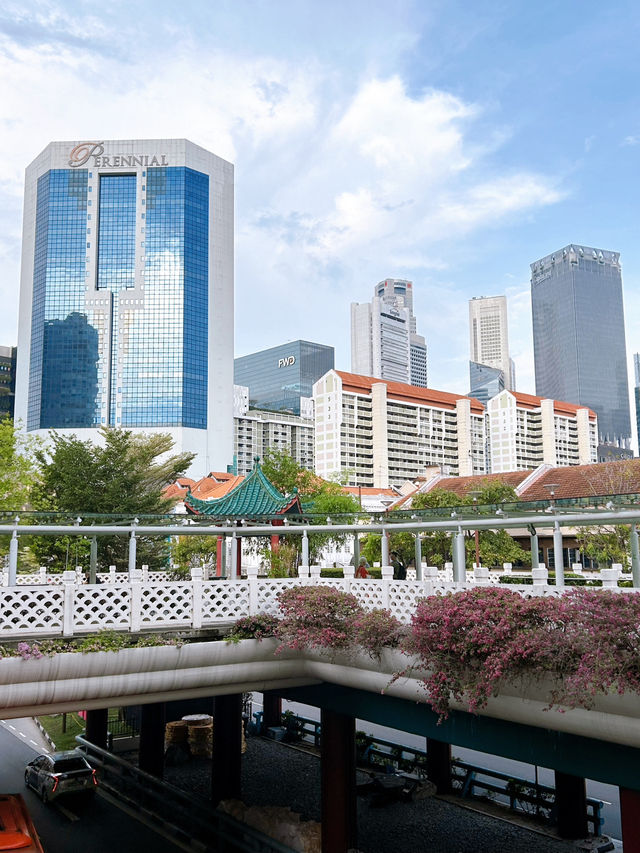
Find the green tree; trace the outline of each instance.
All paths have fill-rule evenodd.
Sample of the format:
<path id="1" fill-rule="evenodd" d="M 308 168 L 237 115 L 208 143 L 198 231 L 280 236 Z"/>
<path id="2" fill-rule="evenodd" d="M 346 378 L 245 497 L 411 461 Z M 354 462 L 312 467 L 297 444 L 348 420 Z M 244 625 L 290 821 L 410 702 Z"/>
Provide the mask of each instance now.
<path id="1" fill-rule="evenodd" d="M 0 510 L 18 513 L 29 506 L 32 491 L 37 479 L 37 471 L 34 458 L 34 453 L 37 448 L 37 442 L 20 431 L 9 418 L 2 418 L 0 422 Z"/>
<path id="2" fill-rule="evenodd" d="M 425 533 L 422 537 L 422 555 L 428 565 L 437 566 L 443 566 L 445 562 L 452 561 L 452 538 L 450 532 L 437 530 Z M 412 500 L 412 509 L 425 510 L 432 508 L 437 508 L 463 506 L 470 503 L 470 499 L 465 496 L 461 496 L 454 492 L 440 488 L 436 488 L 431 491 L 414 496 Z M 424 517 L 428 517 L 426 513 L 422 513 Z"/>
<path id="3" fill-rule="evenodd" d="M 630 529 L 625 525 L 614 525 L 610 526 L 594 526 L 577 528 L 576 541 L 581 552 L 600 566 L 609 566 L 613 563 L 620 563 L 626 567 L 630 559 Z"/>
<path id="4" fill-rule="evenodd" d="M 96 514 L 104 516 L 123 514 L 130 517 L 170 512 L 173 502 L 163 497 L 163 488 L 184 474 L 195 456 L 190 453 L 170 454 L 174 440 L 167 434 L 143 435 L 116 428 L 102 428 L 100 446 L 73 436 L 53 435 L 52 444 L 49 448 L 40 447 L 35 454 L 40 470 L 40 480 L 33 492 L 33 504 L 38 509 L 53 510 L 77 515 Z M 98 559 L 101 566 L 112 565 L 123 568 L 128 564 L 128 536 L 98 537 Z M 38 536 L 31 546 L 42 563 L 58 565 L 68 564 L 69 552 L 67 541 Z M 168 543 L 160 538 L 138 537 L 138 563 L 165 564 L 168 556 Z M 89 544 L 86 539 L 82 558 L 85 562 Z"/>
<path id="5" fill-rule="evenodd" d="M 279 491 L 287 495 L 297 488 L 302 497 L 313 496 L 322 492 L 325 482 L 311 471 L 300 466 L 290 454 L 283 450 L 269 449 L 266 453 L 261 464 L 264 474 Z"/>
<path id="6" fill-rule="evenodd" d="M 202 535 L 179 536 L 171 545 L 171 553 L 173 562 L 178 566 L 184 569 L 198 567 L 202 565 L 209 566 L 215 564 L 217 551 L 217 537 Z"/>

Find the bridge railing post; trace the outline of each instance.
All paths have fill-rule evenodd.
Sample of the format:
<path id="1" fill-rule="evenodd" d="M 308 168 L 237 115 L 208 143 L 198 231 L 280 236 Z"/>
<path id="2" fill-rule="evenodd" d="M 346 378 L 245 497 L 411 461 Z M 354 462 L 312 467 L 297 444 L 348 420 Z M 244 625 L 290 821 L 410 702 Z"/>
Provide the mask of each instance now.
<path id="1" fill-rule="evenodd" d="M 343 568 L 343 588 L 346 593 L 351 592 L 351 587 L 355 577 L 355 565 L 344 565 Z"/>
<path id="2" fill-rule="evenodd" d="M 39 583 L 44 585 L 47 581 L 47 572 L 46 567 L 40 565 L 39 570 Z"/>
<path id="3" fill-rule="evenodd" d="M 63 636 L 68 637 L 74 635 L 74 606 L 76 579 L 76 572 L 72 570 L 63 571 L 62 580 L 64 593 L 63 614 Z"/>
<path id="4" fill-rule="evenodd" d="M 258 565 L 246 566 L 247 579 L 249 587 L 249 615 L 255 615 L 259 610 L 258 581 Z"/>
<path id="5" fill-rule="evenodd" d="M 199 629 L 202 627 L 203 615 L 203 569 L 201 568 L 192 568 L 190 571 L 192 587 L 192 629 Z"/>
<path id="6" fill-rule="evenodd" d="M 141 626 L 142 596 L 142 573 L 141 569 L 132 569 L 129 573 L 129 580 L 131 587 L 131 610 L 130 617 L 131 631 L 135 632 L 139 631 Z"/>
<path id="7" fill-rule="evenodd" d="M 393 578 L 393 566 L 381 566 L 382 588 L 382 609 L 389 609 L 390 605 L 390 583 Z"/>

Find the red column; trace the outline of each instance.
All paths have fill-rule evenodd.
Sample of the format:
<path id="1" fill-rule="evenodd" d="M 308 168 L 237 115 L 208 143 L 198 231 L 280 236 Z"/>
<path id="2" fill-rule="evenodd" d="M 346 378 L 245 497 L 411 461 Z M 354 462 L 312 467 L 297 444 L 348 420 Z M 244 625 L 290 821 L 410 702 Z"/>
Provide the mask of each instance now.
<path id="1" fill-rule="evenodd" d="M 640 791 L 620 787 L 619 789 L 622 832 L 622 840 L 624 849 L 624 853 L 640 853 Z"/>
<path id="2" fill-rule="evenodd" d="M 236 540 L 237 554 L 236 569 L 236 573 L 237 577 L 241 577 L 242 561 L 242 538 L 238 536 Z"/>
<path id="3" fill-rule="evenodd" d="M 282 725 L 282 701 L 281 697 L 269 691 L 263 692 L 263 732 L 266 733 L 267 728 L 278 727 Z"/>
<path id="4" fill-rule="evenodd" d="M 584 778 L 579 777 L 556 770 L 555 775 L 556 801 L 558 833 L 561 838 L 578 839 L 586 837 L 588 832 L 586 797 L 586 784 Z"/>
<path id="5" fill-rule="evenodd" d="M 216 561 L 216 577 L 221 577 L 222 575 L 223 549 L 224 547 L 224 536 L 217 536 Z"/>
<path id="6" fill-rule="evenodd" d="M 321 775 L 322 853 L 344 853 L 357 847 L 357 813 L 355 775 L 355 721 L 352 716 L 322 709 L 321 714 Z"/>
<path id="7" fill-rule="evenodd" d="M 212 781 L 211 790 L 212 801 L 215 806 L 223 799 L 241 799 L 242 721 L 242 694 L 230 694 L 232 695 L 216 696 L 214 702 Z"/>

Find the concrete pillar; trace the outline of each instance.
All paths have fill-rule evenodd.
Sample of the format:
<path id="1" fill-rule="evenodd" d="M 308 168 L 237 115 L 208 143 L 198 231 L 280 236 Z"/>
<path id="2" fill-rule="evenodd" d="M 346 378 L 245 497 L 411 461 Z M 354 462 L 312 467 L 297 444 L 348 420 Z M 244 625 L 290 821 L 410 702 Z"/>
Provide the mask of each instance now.
<path id="1" fill-rule="evenodd" d="M 164 763 L 164 746 L 166 707 L 164 702 L 141 705 L 141 718 L 139 752 L 139 765 L 140 769 L 161 779 L 163 775 Z"/>
<path id="2" fill-rule="evenodd" d="M 588 834 L 586 795 L 586 781 L 582 778 L 555 770 L 556 805 L 558 833 L 561 838 L 574 839 L 585 838 Z"/>
<path id="3" fill-rule="evenodd" d="M 622 832 L 622 840 L 624 853 L 640 853 L 640 791 L 620 787 L 619 789 Z"/>
<path id="4" fill-rule="evenodd" d="M 553 539 L 554 560 L 555 578 L 555 585 L 560 587 L 565 585 L 564 572 L 564 560 L 562 544 L 563 540 L 562 533 L 559 525 L 557 521 L 554 526 Z"/>
<path id="5" fill-rule="evenodd" d="M 108 708 L 92 710 L 86 711 L 86 739 L 95 745 L 103 749 L 107 749 Z"/>
<path id="6" fill-rule="evenodd" d="M 130 535 L 129 543 L 128 566 L 128 571 L 131 572 L 135 570 L 136 566 L 136 557 L 137 545 L 136 536 L 134 530 Z"/>
<path id="7" fill-rule="evenodd" d="M 216 577 L 221 577 L 224 575 L 225 547 L 225 537 L 221 535 L 217 536 L 216 555 Z"/>
<path id="8" fill-rule="evenodd" d="M 238 557 L 237 544 L 238 540 L 234 533 L 231 538 L 230 563 L 229 577 L 234 581 L 238 575 Z"/>
<path id="9" fill-rule="evenodd" d="M 211 788 L 213 805 L 217 805 L 223 799 L 241 799 L 242 717 L 242 694 L 231 694 L 222 696 L 216 696 L 214 701 L 212 781 Z"/>
<path id="10" fill-rule="evenodd" d="M 632 585 L 636 588 L 640 587 L 640 551 L 637 527 L 635 523 L 631 525 L 630 533 L 631 553 L 632 581 Z"/>
<path id="11" fill-rule="evenodd" d="M 360 556 L 360 544 L 359 537 L 356 532 L 353 537 L 353 564 L 356 570 L 357 570 L 359 564 Z"/>
<path id="12" fill-rule="evenodd" d="M 466 560 L 464 534 L 460 529 L 454 536 L 453 549 L 453 580 L 457 583 L 466 583 Z"/>
<path id="13" fill-rule="evenodd" d="M 306 528 L 302 536 L 302 566 L 309 566 L 309 540 Z"/>
<path id="14" fill-rule="evenodd" d="M 451 745 L 447 743 L 430 738 L 426 738 L 427 748 L 426 769 L 428 779 L 436 785 L 438 794 L 450 794 L 452 790 L 451 755 Z"/>
<path id="15" fill-rule="evenodd" d="M 271 692 L 267 691 L 263 693 L 263 731 L 273 727 L 278 727 L 282 725 L 282 701 L 281 697 Z"/>
<path id="16" fill-rule="evenodd" d="M 539 567 L 539 548 L 537 531 L 532 527 L 530 527 L 530 537 L 531 559 L 532 569 Z"/>
<path id="17" fill-rule="evenodd" d="M 355 773 L 355 721 L 352 716 L 323 709 L 321 713 L 321 777 L 322 853 L 344 853 L 357 847 L 357 815 Z"/>
<path id="18" fill-rule="evenodd" d="M 416 532 L 415 537 L 415 561 L 416 579 L 419 581 L 423 579 L 422 572 L 422 561 L 421 538 L 420 534 Z"/>
<path id="19" fill-rule="evenodd" d="M 383 531 L 381 535 L 381 566 L 389 566 L 389 536 L 387 531 Z"/>
<path id="20" fill-rule="evenodd" d="M 14 529 L 10 542 L 9 553 L 9 586 L 15 586 L 17 582 L 18 545 L 18 535 Z"/>
<path id="21" fill-rule="evenodd" d="M 90 541 L 90 555 L 89 578 L 89 583 L 94 585 L 97 581 L 97 537 L 93 536 Z"/>

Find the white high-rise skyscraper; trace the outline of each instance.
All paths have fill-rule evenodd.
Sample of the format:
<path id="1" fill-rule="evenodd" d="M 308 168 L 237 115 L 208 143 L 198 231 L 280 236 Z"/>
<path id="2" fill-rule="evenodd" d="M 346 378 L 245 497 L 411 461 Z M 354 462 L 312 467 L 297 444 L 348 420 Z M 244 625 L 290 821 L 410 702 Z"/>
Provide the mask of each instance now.
<path id="1" fill-rule="evenodd" d="M 51 430 L 95 440 L 102 425 L 173 435 L 177 450 L 197 453 L 193 471 L 224 470 L 233 457 L 233 165 L 185 139 L 53 142 L 26 169 L 18 355 L 16 415 L 27 430 L 46 435 Z"/>
<path id="2" fill-rule="evenodd" d="M 405 383 L 427 388 L 427 349 L 424 337 L 417 334 L 415 317 L 413 313 L 413 297 L 412 282 L 396 279 L 385 279 L 376 285 L 371 303 L 351 303 L 351 368 L 353 373 Z"/>
<path id="3" fill-rule="evenodd" d="M 480 365 L 484 365 L 501 370 L 504 377 L 504 387 L 509 390 L 515 390 L 515 366 L 509 355 L 507 309 L 506 296 L 496 296 L 494 297 L 475 297 L 469 301 L 470 347 L 470 361 Z"/>

